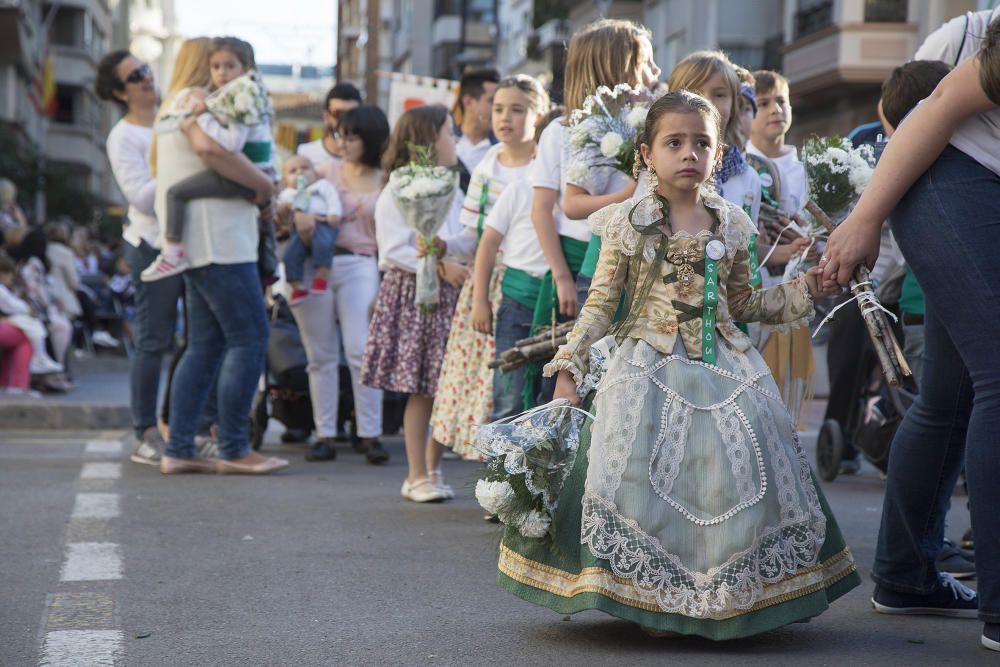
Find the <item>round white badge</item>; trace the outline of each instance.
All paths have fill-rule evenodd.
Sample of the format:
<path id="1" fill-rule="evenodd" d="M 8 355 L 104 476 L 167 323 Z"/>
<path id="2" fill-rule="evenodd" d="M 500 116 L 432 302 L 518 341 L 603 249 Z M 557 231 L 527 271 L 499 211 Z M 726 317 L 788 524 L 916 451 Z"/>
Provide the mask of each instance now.
<path id="1" fill-rule="evenodd" d="M 769 173 L 765 172 L 766 173 L 760 173 L 759 176 L 762 187 L 771 187 L 774 182 L 772 177 Z"/>
<path id="2" fill-rule="evenodd" d="M 707 243 L 705 251 L 707 256 L 711 259 L 717 261 L 722 259 L 725 254 L 725 246 L 720 240 L 712 240 Z"/>

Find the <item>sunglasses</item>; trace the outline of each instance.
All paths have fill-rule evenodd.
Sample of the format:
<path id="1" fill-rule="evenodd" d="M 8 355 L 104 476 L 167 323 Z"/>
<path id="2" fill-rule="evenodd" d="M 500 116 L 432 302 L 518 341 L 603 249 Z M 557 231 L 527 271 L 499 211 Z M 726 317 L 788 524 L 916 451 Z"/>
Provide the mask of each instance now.
<path id="1" fill-rule="evenodd" d="M 131 83 L 134 84 L 142 81 L 153 74 L 149 64 L 144 64 L 139 67 L 131 71 L 124 79 L 121 83 L 121 87 L 123 87 L 127 84 Z"/>

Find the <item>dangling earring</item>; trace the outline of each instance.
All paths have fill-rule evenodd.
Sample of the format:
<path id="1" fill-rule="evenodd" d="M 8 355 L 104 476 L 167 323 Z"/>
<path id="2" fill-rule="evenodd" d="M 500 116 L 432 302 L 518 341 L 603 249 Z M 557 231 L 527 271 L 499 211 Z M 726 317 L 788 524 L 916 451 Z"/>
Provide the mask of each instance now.
<path id="1" fill-rule="evenodd" d="M 654 194 L 659 186 L 655 165 L 649 164 L 647 172 L 647 188 L 648 194 Z"/>
<path id="2" fill-rule="evenodd" d="M 637 180 L 641 169 L 642 164 L 642 160 L 640 151 L 637 147 L 634 151 L 633 162 L 632 174 L 633 180 Z"/>

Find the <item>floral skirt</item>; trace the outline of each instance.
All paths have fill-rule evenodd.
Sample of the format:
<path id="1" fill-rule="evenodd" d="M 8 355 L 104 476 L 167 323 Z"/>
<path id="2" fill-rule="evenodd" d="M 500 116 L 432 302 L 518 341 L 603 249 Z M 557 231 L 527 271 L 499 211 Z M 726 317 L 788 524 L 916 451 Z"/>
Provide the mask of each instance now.
<path id="1" fill-rule="evenodd" d="M 486 365 L 494 358 L 495 336 L 482 334 L 472 329 L 473 284 L 471 279 L 466 281 L 459 296 L 448 340 L 431 421 L 435 440 L 450 447 L 465 460 L 481 460 L 481 456 L 471 445 L 477 429 L 489 420 L 493 407 L 493 370 Z M 498 261 L 490 283 L 490 301 L 493 305 L 493 317 L 495 321 L 502 295 L 501 290 L 503 267 Z"/>
<path id="2" fill-rule="evenodd" d="M 397 269 L 390 269 L 383 277 L 375 304 L 361 368 L 361 384 L 378 389 L 430 396 L 435 395 L 454 309 L 459 290 L 441 281 L 438 307 L 430 313 L 420 313 L 414 305 L 416 286 L 416 275 Z"/>
<path id="3" fill-rule="evenodd" d="M 562 490 L 553 517 L 557 545 L 525 538 L 515 529 L 506 528 L 499 557 L 499 584 L 516 595 L 564 614 L 595 608 L 652 629 L 723 639 L 749 636 L 823 613 L 830 603 L 860 583 L 854 560 L 813 477 L 770 373 L 756 350 L 741 353 L 723 341 L 716 366 L 688 360 L 680 342 L 672 355 L 662 355 L 644 342 L 627 339 L 618 350 L 609 344 L 606 368 L 589 405 L 597 420 L 582 435 L 579 454 Z"/>

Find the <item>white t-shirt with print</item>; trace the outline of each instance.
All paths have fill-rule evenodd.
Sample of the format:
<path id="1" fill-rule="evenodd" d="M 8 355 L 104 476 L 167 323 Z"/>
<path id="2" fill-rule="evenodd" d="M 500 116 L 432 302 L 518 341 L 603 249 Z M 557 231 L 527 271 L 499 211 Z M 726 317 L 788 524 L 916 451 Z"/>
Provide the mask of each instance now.
<path id="1" fill-rule="evenodd" d="M 799 160 L 797 148 L 790 145 L 785 145 L 781 156 L 774 158 L 769 158 L 777 169 L 781 180 L 780 186 L 781 198 L 779 205 L 782 211 L 789 214 L 798 213 L 803 209 L 808 200 L 807 181 L 804 163 Z M 748 141 L 747 152 L 762 157 L 768 157 Z"/>

